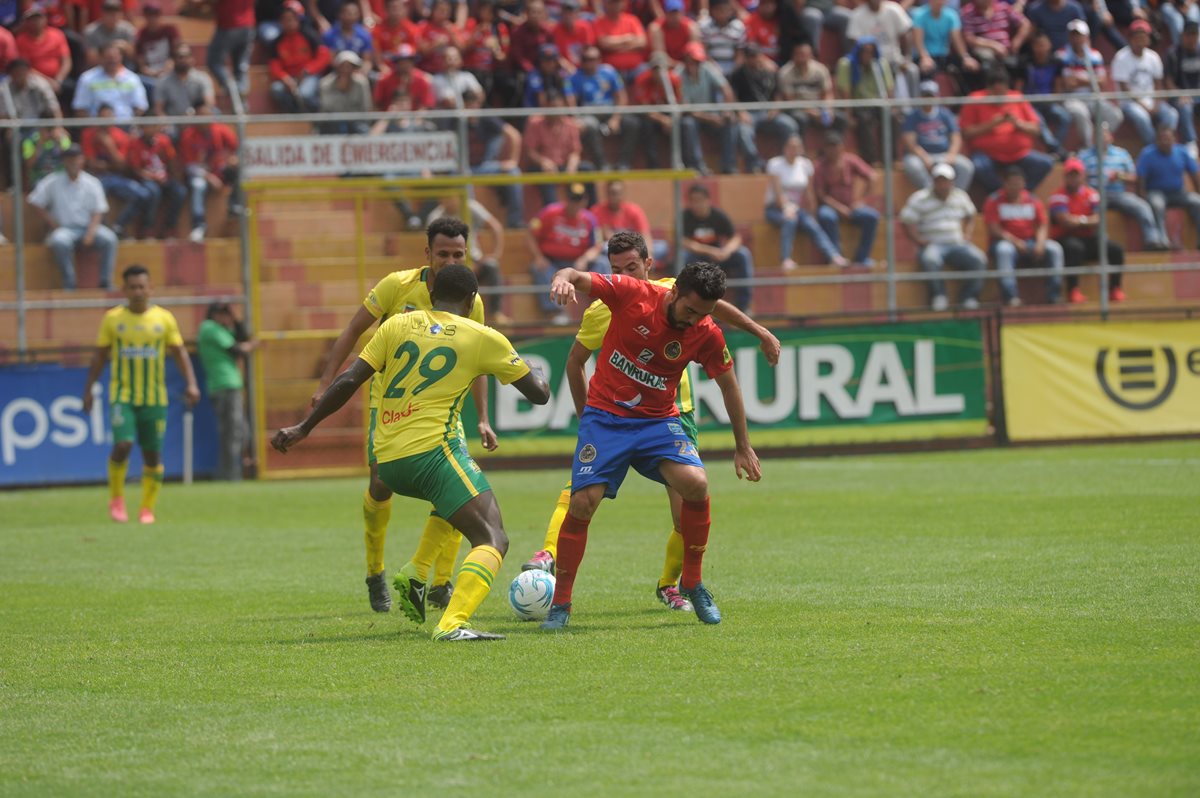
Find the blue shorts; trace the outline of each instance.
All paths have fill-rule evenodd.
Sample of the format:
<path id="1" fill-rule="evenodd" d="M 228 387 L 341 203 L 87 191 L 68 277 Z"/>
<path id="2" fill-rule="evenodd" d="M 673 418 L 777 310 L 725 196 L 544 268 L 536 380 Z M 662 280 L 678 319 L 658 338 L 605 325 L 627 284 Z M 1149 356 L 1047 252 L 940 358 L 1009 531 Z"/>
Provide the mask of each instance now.
<path id="1" fill-rule="evenodd" d="M 605 497 L 614 499 L 631 465 L 645 477 L 666 484 L 657 466 L 665 460 L 704 468 L 695 444 L 678 417 L 656 418 L 632 418 L 622 417 L 588 406 L 580 419 L 577 446 L 572 469 L 572 493 L 594 484 L 606 483 Z"/>

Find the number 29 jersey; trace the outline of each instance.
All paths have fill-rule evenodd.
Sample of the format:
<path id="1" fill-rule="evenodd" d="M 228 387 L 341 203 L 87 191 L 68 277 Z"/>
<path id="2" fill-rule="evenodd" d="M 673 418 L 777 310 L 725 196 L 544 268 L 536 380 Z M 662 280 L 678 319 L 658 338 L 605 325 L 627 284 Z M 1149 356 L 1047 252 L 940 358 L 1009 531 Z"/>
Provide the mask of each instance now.
<path id="1" fill-rule="evenodd" d="M 427 452 L 459 439 L 459 414 L 472 383 L 480 374 L 492 374 L 506 385 L 528 374 L 529 369 L 504 335 L 475 321 L 445 312 L 416 310 L 389 318 L 378 329 L 358 357 L 382 375 L 374 380 L 383 387 L 377 410 L 374 446 L 376 459 L 382 463 Z"/>

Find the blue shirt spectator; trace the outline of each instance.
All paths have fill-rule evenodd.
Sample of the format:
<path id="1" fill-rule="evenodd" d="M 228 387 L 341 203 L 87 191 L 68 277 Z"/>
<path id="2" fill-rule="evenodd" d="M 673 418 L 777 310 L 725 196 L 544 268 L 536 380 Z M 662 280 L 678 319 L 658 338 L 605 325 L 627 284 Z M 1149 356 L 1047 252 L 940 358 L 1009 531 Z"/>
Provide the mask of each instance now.
<path id="1" fill-rule="evenodd" d="M 373 51 L 373 44 L 371 35 L 365 26 L 356 23 L 350 32 L 346 32 L 339 24 L 332 27 L 323 35 L 323 43 L 335 56 L 338 52 L 349 50 L 364 58 Z"/>
<path id="2" fill-rule="evenodd" d="M 1067 23 L 1076 19 L 1086 21 L 1086 14 L 1082 6 L 1074 0 L 1039 0 L 1025 9 L 1025 15 L 1035 28 L 1044 32 L 1050 37 L 1053 49 L 1058 50 L 1066 47 L 1068 43 Z"/>
<path id="3" fill-rule="evenodd" d="M 961 29 L 961 20 L 957 11 L 947 6 L 942 7 L 941 14 L 935 17 L 928 5 L 921 5 L 910 13 L 914 27 L 920 28 L 923 32 L 925 49 L 932 58 L 941 58 L 949 56 L 951 51 L 950 42 L 951 32 Z"/>
<path id="4" fill-rule="evenodd" d="M 568 102 L 576 96 L 571 79 L 564 77 L 560 71 L 548 76 L 537 68 L 527 74 L 523 104 L 527 107 L 540 107 L 539 95 L 548 89 L 557 89 Z"/>
<path id="5" fill-rule="evenodd" d="M 924 150 L 932 155 L 942 154 L 948 151 L 952 135 L 959 131 L 959 126 L 953 113 L 946 106 L 936 106 L 928 113 L 921 109 L 915 109 L 909 112 L 903 122 L 903 133 L 915 133 L 917 144 Z"/>
<path id="6" fill-rule="evenodd" d="M 1126 186 L 1123 180 L 1115 178 L 1115 174 L 1130 174 L 1136 171 L 1135 165 L 1131 155 L 1126 149 L 1115 145 L 1109 144 L 1106 149 L 1102 172 L 1107 176 L 1107 192 L 1112 193 L 1122 193 L 1126 191 Z M 1099 188 L 1099 161 L 1095 146 L 1081 151 L 1077 157 L 1083 162 L 1087 179 L 1090 185 L 1095 188 Z"/>
<path id="7" fill-rule="evenodd" d="M 1137 163 L 1137 173 L 1147 191 L 1157 191 L 1165 193 L 1179 192 L 1184 190 L 1184 173 L 1196 175 L 1200 168 L 1184 146 L 1173 143 L 1169 152 L 1164 152 L 1155 144 L 1144 148 L 1140 154 Z"/>
<path id="8" fill-rule="evenodd" d="M 570 80 L 571 89 L 576 97 L 579 106 L 600 106 L 615 105 L 618 93 L 623 87 L 622 79 L 616 69 L 607 64 L 600 64 L 593 75 L 589 75 L 582 69 L 575 71 Z"/>

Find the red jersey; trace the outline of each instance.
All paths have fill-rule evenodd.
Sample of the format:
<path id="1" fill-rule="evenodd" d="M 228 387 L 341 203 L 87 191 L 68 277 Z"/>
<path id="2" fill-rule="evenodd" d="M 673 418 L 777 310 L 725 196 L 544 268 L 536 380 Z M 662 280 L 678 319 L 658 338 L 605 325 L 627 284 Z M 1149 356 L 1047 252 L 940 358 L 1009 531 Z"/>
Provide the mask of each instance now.
<path id="1" fill-rule="evenodd" d="M 113 126 L 108 128 L 96 127 L 85 128 L 81 136 L 81 148 L 89 163 L 89 168 L 93 171 L 108 171 L 113 169 L 120 168 L 121 164 L 115 163 L 111 160 L 109 149 L 101 147 L 101 140 L 104 135 L 110 137 L 120 159 L 127 159 L 130 137 L 125 131 L 118 127 Z"/>
<path id="2" fill-rule="evenodd" d="M 1035 239 L 1040 226 L 1048 220 L 1045 207 L 1039 199 L 1027 190 L 1023 190 L 1016 201 L 1008 200 L 1003 190 L 998 190 L 986 200 L 983 212 L 985 221 L 990 224 L 998 224 L 1006 232 L 1024 241 Z"/>
<path id="3" fill-rule="evenodd" d="M 664 80 L 653 68 L 642 71 L 634 80 L 630 94 L 630 105 L 668 105 L 678 101 L 681 95 L 681 80 L 678 74 L 673 71 L 667 72 L 673 92 L 673 97 L 668 98 L 665 91 Z"/>
<path id="4" fill-rule="evenodd" d="M 46 77 L 55 79 L 64 62 L 71 53 L 64 33 L 57 28 L 46 27 L 40 37 L 34 38 L 27 30 L 21 30 L 15 37 L 17 49 L 21 57 L 30 62 L 31 68 Z"/>
<path id="5" fill-rule="evenodd" d="M 426 54 L 421 57 L 420 67 L 429 73 L 436 74 L 444 70 L 444 59 L 442 53 L 442 47 L 453 46 L 461 50 L 462 44 L 461 40 L 462 36 L 460 31 L 452 22 L 446 22 L 439 25 L 429 20 L 425 20 L 418 25 L 418 31 L 420 46 L 426 50 Z"/>
<path id="6" fill-rule="evenodd" d="M 463 66 L 469 70 L 490 70 L 496 65 L 497 55 L 486 43 L 488 38 L 495 37 L 501 52 L 500 58 L 504 57 L 508 50 L 510 41 L 508 24 L 501 22 L 496 22 L 490 25 L 481 25 L 474 19 L 468 19 L 462 35 L 463 57 Z"/>
<path id="7" fill-rule="evenodd" d="M 712 379 L 728 371 L 733 364 L 720 328 L 709 317 L 687 329 L 677 329 L 669 324 L 664 302 L 670 288 L 624 275 L 602 275 L 593 273 L 591 295 L 605 303 L 612 311 L 612 319 L 598 354 L 596 368 L 588 389 L 587 406 L 623 417 L 662 418 L 680 415 L 675 400 L 678 383 L 689 362 L 698 362 Z"/>
<path id="8" fill-rule="evenodd" d="M 595 205 L 591 211 L 604 229 L 613 231 L 630 230 L 646 235 L 650 233 L 650 226 L 643 210 L 637 205 L 631 202 L 622 202 L 618 210 L 614 213 L 607 204 L 602 202 Z"/>
<path id="9" fill-rule="evenodd" d="M 556 202 L 544 207 L 540 213 L 529 222 L 530 231 L 537 241 L 540 250 L 545 257 L 552 260 L 573 261 L 581 256 L 597 242 L 599 234 L 599 223 L 589 210 L 583 209 L 574 219 L 567 216 L 564 203 Z"/>
<path id="10" fill-rule="evenodd" d="M 420 110 L 432 108 L 435 104 L 435 100 L 430 75 L 414 67 L 407 81 L 407 88 L 411 103 L 411 110 Z M 377 110 L 384 111 L 388 110 L 398 89 L 404 86 L 405 82 L 398 72 L 392 71 L 380 78 L 374 89 L 374 99 Z"/>
<path id="11" fill-rule="evenodd" d="M 597 16 L 593 21 L 593 28 L 598 39 L 631 35 L 638 35 L 645 39 L 645 30 L 640 20 L 631 14 L 621 13 L 615 21 L 604 15 Z M 606 52 L 601 45 L 602 60 L 622 73 L 631 72 L 645 63 L 645 53 L 640 50 L 629 50 L 617 52 Z"/>
<path id="12" fill-rule="evenodd" d="M 217 28 L 225 30 L 239 28 L 254 27 L 256 23 L 255 8 L 255 0 L 217 0 L 214 9 L 214 16 Z"/>
<path id="13" fill-rule="evenodd" d="M 746 36 L 746 42 L 756 44 L 765 52 L 773 58 L 777 57 L 778 49 L 778 24 L 777 19 L 766 19 L 758 13 L 754 13 L 745 20 Z"/>
<path id="14" fill-rule="evenodd" d="M 386 21 L 381 22 L 373 29 L 371 33 L 375 50 L 381 56 L 386 56 L 394 52 L 402 44 L 407 44 L 416 49 L 419 36 L 418 26 L 405 17 L 398 25 L 392 26 Z"/>
<path id="15" fill-rule="evenodd" d="M 582 51 L 588 47 L 596 44 L 597 39 L 594 29 L 588 20 L 576 19 L 572 28 L 568 30 L 561 21 L 554 29 L 553 40 L 559 51 L 563 55 L 573 64 L 578 67 L 582 62 Z"/>
<path id="16" fill-rule="evenodd" d="M 298 79 L 303 71 L 310 75 L 321 75 L 331 64 L 331 56 L 328 48 L 321 44 L 312 36 L 302 31 L 282 34 L 273 44 L 273 54 L 269 62 L 269 71 L 273 80 L 281 80 L 286 76 Z"/>
<path id="17" fill-rule="evenodd" d="M 214 173 L 218 173 L 223 170 L 230 157 L 236 154 L 238 143 L 237 136 L 229 126 L 213 122 L 206 131 L 202 126 L 192 125 L 186 126 L 180 138 L 179 153 L 184 166 L 200 165 Z"/>
<path id="18" fill-rule="evenodd" d="M 971 152 L 980 152 L 1003 164 L 1009 164 L 1021 160 L 1032 151 L 1034 144 L 1033 138 L 1017 129 L 1013 123 L 1005 121 L 995 126 L 991 130 L 967 139 Z M 1035 125 L 1041 123 L 1035 112 L 1020 92 L 1008 91 L 1009 102 L 994 105 L 974 104 L 963 106 L 959 116 L 959 124 L 962 131 L 1010 112 L 1015 118 Z M 979 90 L 968 95 L 974 97 L 988 96 L 987 90 Z"/>
<path id="19" fill-rule="evenodd" d="M 651 32 L 656 29 L 661 33 L 663 39 L 665 52 L 673 61 L 680 62 L 684 59 L 684 49 L 688 43 L 694 39 L 699 41 L 699 29 L 696 21 L 683 17 L 679 26 L 667 26 L 662 19 L 657 20 L 650 25 Z"/>
<path id="20" fill-rule="evenodd" d="M 161 184 L 169 179 L 169 165 L 176 160 L 176 151 L 169 137 L 163 133 L 157 133 L 148 141 L 143 137 L 137 137 L 130 142 L 126 155 L 129 166 L 136 171 Z"/>
<path id="21" fill-rule="evenodd" d="M 1084 184 L 1073 194 L 1067 192 L 1065 186 L 1049 198 L 1049 208 L 1052 217 L 1060 212 L 1075 216 L 1089 216 L 1098 213 L 1100 201 L 1098 190 Z M 1090 227 L 1068 229 L 1052 223 L 1050 234 L 1053 239 L 1061 239 L 1065 237 L 1091 238 L 1095 231 Z"/>

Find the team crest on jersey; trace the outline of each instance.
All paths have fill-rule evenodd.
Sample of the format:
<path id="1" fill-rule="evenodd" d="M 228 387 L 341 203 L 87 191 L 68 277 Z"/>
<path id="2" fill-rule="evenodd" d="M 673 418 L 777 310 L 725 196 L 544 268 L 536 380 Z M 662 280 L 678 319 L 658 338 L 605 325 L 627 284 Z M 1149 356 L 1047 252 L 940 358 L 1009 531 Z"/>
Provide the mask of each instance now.
<path id="1" fill-rule="evenodd" d="M 117 332 L 121 333 L 125 332 L 126 327 L 123 323 L 119 323 L 116 328 Z"/>
<path id="2" fill-rule="evenodd" d="M 654 355 L 653 351 L 648 348 L 643 348 L 637 359 L 643 364 L 646 364 L 652 359 Z"/>
<path id="3" fill-rule="evenodd" d="M 580 451 L 578 456 L 580 463 L 592 463 L 596 458 L 598 453 L 596 448 L 591 444 L 586 444 Z"/>
<path id="4" fill-rule="evenodd" d="M 650 331 L 645 325 L 641 325 L 635 328 L 635 332 L 639 334 L 644 338 L 648 338 Z"/>
<path id="5" fill-rule="evenodd" d="M 664 355 L 670 360 L 678 359 L 681 355 L 682 351 L 682 347 L 680 341 L 670 341 L 664 348 Z"/>
<path id="6" fill-rule="evenodd" d="M 441 333 L 443 329 L 442 325 L 436 323 L 430 326 L 429 331 L 431 335 L 437 335 Z"/>

